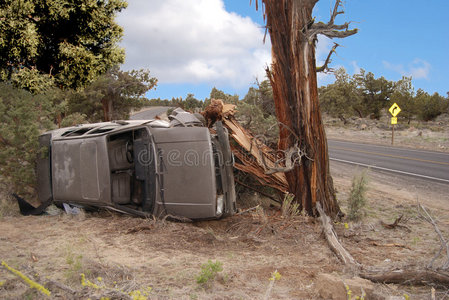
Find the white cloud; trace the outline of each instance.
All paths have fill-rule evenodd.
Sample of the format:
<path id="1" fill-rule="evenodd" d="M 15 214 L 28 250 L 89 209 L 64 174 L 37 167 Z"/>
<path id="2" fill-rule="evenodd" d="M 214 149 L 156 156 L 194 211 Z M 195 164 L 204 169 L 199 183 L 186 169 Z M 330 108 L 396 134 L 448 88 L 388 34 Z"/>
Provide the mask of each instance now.
<path id="1" fill-rule="evenodd" d="M 424 60 L 419 59 L 415 59 L 410 65 L 410 69 L 409 73 L 413 78 L 418 79 L 425 78 L 423 79 L 428 79 L 428 77 L 431 67 L 430 63 Z"/>
<path id="2" fill-rule="evenodd" d="M 256 77 L 264 78 L 264 67 L 271 62 L 271 53 L 269 41 L 264 45 L 263 40 L 264 30 L 248 17 L 244 17 L 226 11 L 222 0 L 134 0 L 129 2 L 128 8 L 121 13 L 117 19 L 118 23 L 124 27 L 124 38 L 122 44 L 126 50 L 126 58 L 124 69 L 132 69 L 149 68 L 153 76 L 158 78 L 160 83 L 201 83 L 205 82 L 225 84 L 235 87 L 249 86 L 254 82 Z"/>
<path id="3" fill-rule="evenodd" d="M 382 61 L 385 68 L 396 72 L 404 76 L 412 77 L 414 79 L 428 79 L 431 67 L 431 64 L 424 60 L 417 58 L 412 61 L 408 65 L 406 69 L 402 64 L 392 64 L 386 61 Z"/>
<path id="4" fill-rule="evenodd" d="M 118 15 L 117 21 L 124 29 L 124 36 L 122 45 L 126 50 L 126 60 L 123 68 L 127 70 L 146 68 L 150 70 L 152 75 L 158 78 L 160 84 L 167 83 L 189 83 L 194 84 L 205 83 L 229 86 L 236 88 L 244 88 L 253 84 L 256 78 L 262 81 L 265 77 L 264 68 L 271 63 L 271 47 L 269 35 L 263 45 L 264 30 L 261 25 L 253 22 L 250 18 L 226 11 L 223 0 L 134 0 L 128 2 L 128 8 Z M 333 44 L 329 38 L 319 35 L 316 50 L 316 58 L 318 66 L 323 64 Z M 318 85 L 332 83 L 335 77 L 330 73 L 318 73 Z"/>
<path id="5" fill-rule="evenodd" d="M 353 74 L 359 74 L 361 70 L 360 66 L 358 65 L 356 61 L 351 61 L 351 64 L 353 68 Z"/>
<path id="6" fill-rule="evenodd" d="M 392 64 L 387 61 L 383 61 L 383 66 L 387 69 L 394 71 L 403 75 L 406 73 L 403 65 L 401 64 L 397 64 L 399 65 Z"/>

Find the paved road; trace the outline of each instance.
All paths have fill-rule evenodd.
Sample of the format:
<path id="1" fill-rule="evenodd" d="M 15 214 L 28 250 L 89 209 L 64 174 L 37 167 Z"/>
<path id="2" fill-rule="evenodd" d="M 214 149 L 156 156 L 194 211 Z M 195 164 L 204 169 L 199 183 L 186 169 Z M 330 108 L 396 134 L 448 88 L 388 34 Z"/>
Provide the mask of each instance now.
<path id="1" fill-rule="evenodd" d="M 435 152 L 431 151 L 410 149 L 398 147 L 393 147 L 358 143 L 334 140 L 328 140 L 330 159 L 337 161 L 370 167 L 376 169 L 432 180 L 445 183 L 449 183 L 449 153 Z"/>
<path id="2" fill-rule="evenodd" d="M 148 109 L 137 113 L 131 116 L 130 119 L 133 120 L 146 120 L 153 119 L 158 115 L 159 115 L 167 111 L 170 107 L 152 107 Z"/>

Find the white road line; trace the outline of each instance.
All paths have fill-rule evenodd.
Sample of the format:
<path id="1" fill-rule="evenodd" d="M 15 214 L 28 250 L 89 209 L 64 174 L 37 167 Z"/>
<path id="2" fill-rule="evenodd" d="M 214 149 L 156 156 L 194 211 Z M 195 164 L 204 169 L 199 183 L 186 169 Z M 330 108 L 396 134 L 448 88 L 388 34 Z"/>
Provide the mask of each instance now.
<path id="1" fill-rule="evenodd" d="M 449 180 L 434 177 L 422 175 L 419 174 L 406 172 L 397 170 L 380 167 L 373 165 L 364 164 L 345 160 L 333 158 L 330 158 L 330 160 L 357 165 L 358 165 L 375 169 L 392 172 L 407 175 L 428 179 L 445 182 L 445 183 L 449 183 Z"/>

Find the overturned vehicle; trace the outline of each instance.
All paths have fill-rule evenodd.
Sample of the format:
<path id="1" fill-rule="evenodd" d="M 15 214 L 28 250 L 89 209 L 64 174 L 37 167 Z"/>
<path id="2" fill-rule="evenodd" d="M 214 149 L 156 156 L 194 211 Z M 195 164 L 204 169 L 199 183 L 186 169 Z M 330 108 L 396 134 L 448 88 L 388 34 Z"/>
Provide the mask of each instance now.
<path id="1" fill-rule="evenodd" d="M 88 207 L 102 207 L 139 216 L 163 216 L 167 215 L 192 219 L 210 219 L 230 215 L 235 212 L 235 195 L 233 171 L 233 159 L 229 143 L 228 135 L 221 122 L 217 122 L 211 131 L 194 115 L 177 108 L 169 117 L 170 121 L 156 119 L 150 120 L 133 120 L 86 124 L 46 132 L 39 137 L 40 146 L 49 150 L 39 158 L 37 163 L 38 195 L 40 202 L 47 204 L 52 203 L 59 204 L 63 203 L 81 205 Z"/>

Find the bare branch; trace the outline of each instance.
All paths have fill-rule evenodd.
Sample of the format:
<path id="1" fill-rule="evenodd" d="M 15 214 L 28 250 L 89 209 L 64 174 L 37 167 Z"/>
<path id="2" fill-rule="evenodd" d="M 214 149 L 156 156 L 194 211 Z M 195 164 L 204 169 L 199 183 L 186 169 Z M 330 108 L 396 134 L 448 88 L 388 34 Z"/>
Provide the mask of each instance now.
<path id="1" fill-rule="evenodd" d="M 341 25 L 330 24 L 326 24 L 322 22 L 318 22 L 320 23 L 314 23 L 311 27 L 308 33 L 309 37 L 314 37 L 319 34 L 325 35 L 326 36 L 330 38 L 343 38 L 357 33 L 359 29 L 354 29 L 350 30 L 348 29 L 351 22 L 347 22 Z M 343 30 L 345 31 L 340 31 Z"/>
<path id="2" fill-rule="evenodd" d="M 352 256 L 341 244 L 338 239 L 337 235 L 332 225 L 332 221 L 330 219 L 325 213 L 322 207 L 320 202 L 316 202 L 316 207 L 319 213 L 323 228 L 324 233 L 327 241 L 331 249 L 344 264 L 351 267 L 356 268 L 361 266 Z"/>
<path id="3" fill-rule="evenodd" d="M 357 33 L 359 29 L 355 29 L 349 30 L 350 21 L 338 26 L 334 23 L 337 16 L 344 13 L 344 11 L 340 11 L 338 10 L 341 5 L 341 0 L 336 0 L 333 11 L 331 15 L 330 21 L 327 23 L 320 22 L 311 24 L 311 25 L 307 33 L 309 39 L 314 39 L 319 34 L 325 35 L 330 38 L 344 38 L 352 35 Z"/>
<path id="4" fill-rule="evenodd" d="M 277 150 L 283 153 L 282 158 L 276 161 L 271 161 L 269 162 L 274 163 L 274 167 L 267 164 L 265 159 L 267 154 L 262 151 L 263 146 L 265 145 L 263 141 L 266 137 L 262 134 L 258 135 L 254 137 L 255 145 L 258 149 L 265 172 L 266 175 L 270 175 L 276 173 L 285 173 L 291 171 L 296 165 L 300 166 L 303 156 L 312 161 L 313 161 L 299 146 L 299 137 L 295 134 L 293 130 L 281 122 L 277 122 L 268 129 L 269 132 L 274 125 L 280 125 L 287 129 L 296 139 L 295 146 L 289 148 L 285 150 Z M 284 167 L 280 167 L 280 164 L 283 162 Z M 266 72 L 269 72 L 268 68 Z"/>
<path id="5" fill-rule="evenodd" d="M 283 173 L 291 171 L 295 166 L 296 165 L 301 163 L 301 160 L 304 155 L 304 154 L 299 147 L 295 146 L 290 148 L 285 151 L 285 158 L 282 160 L 285 161 L 285 167 L 278 167 L 279 163 L 279 161 L 275 162 L 276 167 L 268 167 L 265 161 L 265 159 L 263 155 L 262 156 L 262 161 L 266 169 L 265 174 L 269 175 L 272 174 L 279 172 L 283 172 Z"/>
<path id="6" fill-rule="evenodd" d="M 441 272 L 437 272 L 433 270 L 421 270 L 411 269 L 407 270 L 401 269 L 399 270 L 384 270 L 373 274 L 367 273 L 362 273 L 358 275 L 365 279 L 375 282 L 382 283 L 391 283 L 413 285 L 429 285 L 429 283 L 434 283 L 441 284 L 445 286 L 449 285 L 449 274 Z"/>
<path id="7" fill-rule="evenodd" d="M 328 24 L 334 24 L 335 19 L 337 15 L 342 14 L 345 12 L 343 11 L 338 11 L 338 9 L 341 5 L 341 1 L 340 0 L 336 0 L 334 7 L 334 9 L 332 13 L 331 18 Z"/>
<path id="8" fill-rule="evenodd" d="M 268 31 L 268 26 L 265 26 L 265 30 L 264 35 L 263 42 L 265 45 L 266 39 L 266 38 Z"/>
<path id="9" fill-rule="evenodd" d="M 319 67 L 316 68 L 316 72 L 323 72 L 331 70 L 328 67 L 328 66 L 331 61 L 331 59 L 330 59 L 332 55 L 335 51 L 336 49 L 339 45 L 338 43 L 334 43 L 334 45 L 330 51 L 323 65 Z"/>
<path id="10" fill-rule="evenodd" d="M 47 281 L 45 285 L 46 286 L 50 288 L 50 286 L 54 286 L 73 295 L 76 295 L 77 292 L 69 287 L 63 284 L 58 281 L 50 280 L 51 281 Z"/>
<path id="11" fill-rule="evenodd" d="M 428 265 L 428 268 L 432 268 L 432 266 L 434 262 L 441 253 L 444 248 L 446 248 L 447 260 L 443 265 L 442 268 L 444 270 L 449 269 L 449 241 L 446 241 L 441 232 L 439 228 L 434 220 L 430 215 L 425 208 L 425 207 L 418 203 L 418 212 L 422 218 L 433 226 L 435 231 L 440 239 L 441 245 L 440 249 Z M 424 212 L 424 215 L 420 212 Z"/>
<path id="12" fill-rule="evenodd" d="M 358 29 L 355 29 L 351 30 L 342 31 L 332 30 L 328 30 L 320 32 L 320 34 L 324 35 L 329 38 L 343 38 L 356 34 L 358 31 Z"/>

